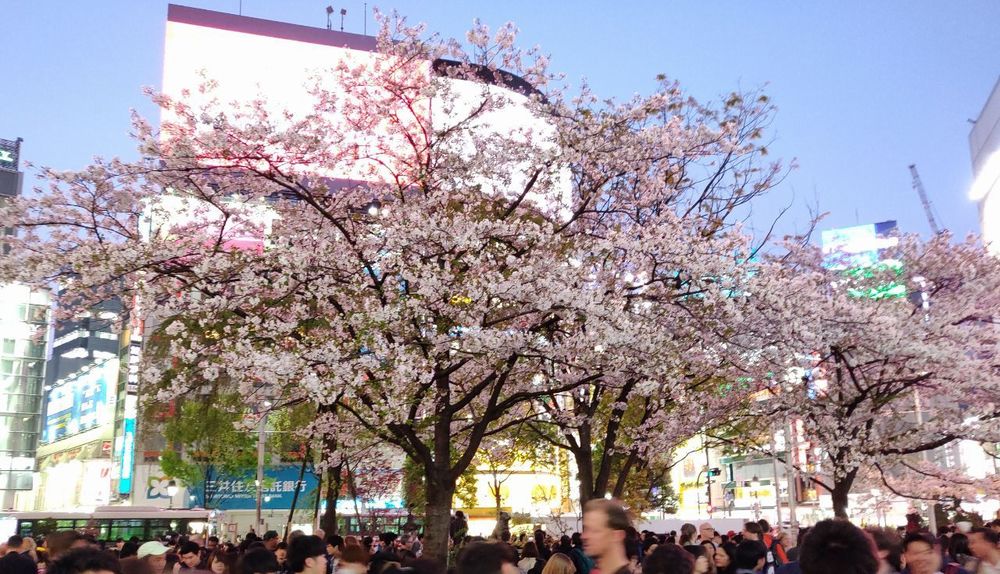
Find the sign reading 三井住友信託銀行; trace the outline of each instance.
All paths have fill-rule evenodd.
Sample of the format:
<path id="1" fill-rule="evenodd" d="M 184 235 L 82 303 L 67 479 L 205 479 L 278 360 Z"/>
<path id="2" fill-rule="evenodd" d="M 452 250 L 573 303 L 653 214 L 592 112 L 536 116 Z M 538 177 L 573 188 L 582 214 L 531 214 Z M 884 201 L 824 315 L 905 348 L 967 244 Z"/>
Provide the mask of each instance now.
<path id="1" fill-rule="evenodd" d="M 241 476 L 222 475 L 204 484 L 191 485 L 190 493 L 197 505 L 222 510 L 244 510 L 256 508 L 255 473 L 249 472 Z M 265 475 L 262 504 L 264 508 L 289 508 L 298 483 L 299 467 L 295 465 L 265 469 Z M 305 507 L 317 491 L 317 481 L 315 475 L 308 471 L 304 475 L 299 491 L 298 505 Z M 209 499 L 205 500 L 206 492 Z"/>
<path id="2" fill-rule="evenodd" d="M 21 139 L 13 140 L 0 139 L 0 170 L 16 172 L 18 169 L 20 146 Z"/>

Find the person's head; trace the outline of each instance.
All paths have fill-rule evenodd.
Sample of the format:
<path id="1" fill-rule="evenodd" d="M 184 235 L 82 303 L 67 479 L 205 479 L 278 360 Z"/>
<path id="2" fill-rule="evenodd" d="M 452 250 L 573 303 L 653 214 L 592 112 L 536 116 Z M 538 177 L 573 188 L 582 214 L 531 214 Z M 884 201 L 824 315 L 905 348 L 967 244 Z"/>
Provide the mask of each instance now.
<path id="1" fill-rule="evenodd" d="M 219 543 L 219 538 L 216 536 L 208 536 L 205 547 L 209 550 L 213 550 L 218 547 Z"/>
<path id="2" fill-rule="evenodd" d="M 233 563 L 232 557 L 221 548 L 219 548 L 213 552 L 209 559 L 208 568 L 214 574 L 231 574 Z"/>
<path id="3" fill-rule="evenodd" d="M 715 531 L 713 527 L 710 523 L 702 523 L 699 528 L 699 536 L 700 540 L 705 541 L 711 541 L 715 535 Z"/>
<path id="4" fill-rule="evenodd" d="M 197 542 L 191 541 L 182 543 L 178 551 L 180 562 L 189 568 L 194 569 L 198 568 L 201 561 L 201 549 Z"/>
<path id="5" fill-rule="evenodd" d="M 255 547 L 247 550 L 242 556 L 237 563 L 237 574 L 273 574 L 279 571 L 280 568 L 273 553 L 265 547 Z"/>
<path id="6" fill-rule="evenodd" d="M 730 542 L 726 542 L 719 545 L 716 550 L 714 559 L 717 570 L 721 572 L 725 572 L 734 569 L 734 560 L 736 552 L 736 545 Z"/>
<path id="7" fill-rule="evenodd" d="M 1000 554 L 1000 549 L 998 549 L 998 543 L 1000 543 L 1000 532 L 991 528 L 973 528 L 970 532 L 968 539 L 968 547 L 970 551 L 976 558 L 985 559 L 991 562 L 995 562 L 994 557 Z"/>
<path id="8" fill-rule="evenodd" d="M 770 533 L 772 530 L 770 525 L 768 521 L 762 518 L 757 521 L 757 523 L 760 527 L 762 533 L 765 534 Z"/>
<path id="9" fill-rule="evenodd" d="M 71 549 L 87 545 L 85 539 L 76 531 L 71 530 L 67 531 L 60 531 L 49 534 L 46 538 L 46 548 L 49 554 L 51 560 L 56 560 Z"/>
<path id="10" fill-rule="evenodd" d="M 542 571 L 542 574 L 576 574 L 576 568 L 571 558 L 565 554 L 561 553 L 554 553 L 546 563 Z"/>
<path id="11" fill-rule="evenodd" d="M 586 503 L 584 509 L 582 538 L 584 550 L 588 555 L 597 558 L 613 555 L 617 553 L 624 557 L 625 553 L 624 544 L 627 530 L 631 526 L 629 517 L 621 504 L 615 501 L 603 499 L 595 499 Z"/>
<path id="12" fill-rule="evenodd" d="M 137 543 L 130 540 L 123 543 L 119 551 L 119 558 L 121 559 L 131 557 L 135 557 L 137 554 L 139 546 Z"/>
<path id="13" fill-rule="evenodd" d="M 659 546 L 646 557 L 642 565 L 642 574 L 693 574 L 695 570 L 695 558 L 682 547 L 671 544 L 666 544 Z"/>
<path id="14" fill-rule="evenodd" d="M 520 574 L 509 546 L 500 544 L 476 541 L 469 544 L 459 554 L 456 566 L 457 574 Z"/>
<path id="15" fill-rule="evenodd" d="M 761 540 L 762 532 L 763 532 L 758 522 L 746 522 L 742 532 L 743 540 L 753 541 L 757 541 Z"/>
<path id="16" fill-rule="evenodd" d="M 363 567 L 366 567 L 369 559 L 369 553 L 361 546 L 357 544 L 351 544 L 345 546 L 340 558 L 341 564 L 351 564 Z"/>
<path id="17" fill-rule="evenodd" d="M 127 557 L 119 561 L 122 574 L 154 574 L 149 564 L 145 561 L 133 556 Z"/>
<path id="18" fill-rule="evenodd" d="M 958 561 L 971 555 L 969 540 L 968 536 L 960 532 L 956 532 L 949 537 L 947 547 L 949 555 L 953 561 Z"/>
<path id="19" fill-rule="evenodd" d="M 755 540 L 745 540 L 736 547 L 735 555 L 733 559 L 736 569 L 746 569 L 758 571 L 762 568 L 766 556 L 767 550 L 762 542 Z M 756 525 L 756 523 L 747 523 L 752 524 Z"/>
<path id="20" fill-rule="evenodd" d="M 291 572 L 309 574 L 325 574 L 327 565 L 326 550 L 326 544 L 319 537 L 312 535 L 303 535 L 293 539 L 288 546 L 287 555 L 287 569 Z"/>
<path id="21" fill-rule="evenodd" d="M 935 539 L 928 533 L 914 532 L 907 535 L 903 541 L 903 555 L 910 574 L 932 574 L 940 571 L 942 560 L 941 554 L 935 550 Z"/>
<path id="22" fill-rule="evenodd" d="M 901 570 L 901 554 L 902 552 L 900 536 L 896 531 L 884 528 L 869 528 L 865 530 L 871 537 L 876 547 L 878 559 L 881 562 L 889 565 L 893 571 L 897 572 Z"/>
<path id="23" fill-rule="evenodd" d="M 521 554 L 523 558 L 538 558 L 538 551 L 536 545 L 534 541 L 526 541 L 523 546 Z"/>
<path id="24" fill-rule="evenodd" d="M 14 534 L 8 538 L 7 543 L 7 552 L 19 552 L 24 544 L 24 539 L 21 535 Z"/>
<path id="25" fill-rule="evenodd" d="M 803 574 L 875 574 L 879 568 L 877 551 L 871 538 L 847 520 L 823 520 L 816 524 L 803 542 L 800 552 L 799 564 Z"/>
<path id="26" fill-rule="evenodd" d="M 110 553 L 94 548 L 77 548 L 67 552 L 48 566 L 47 573 L 54 574 L 122 574 L 119 560 Z"/>
<path id="27" fill-rule="evenodd" d="M 288 544 L 284 542 L 280 542 L 276 547 L 274 552 L 276 558 L 280 565 L 284 565 L 287 558 Z"/>
<path id="28" fill-rule="evenodd" d="M 332 534 L 326 536 L 327 553 L 332 556 L 339 558 L 344 546 L 344 538 L 339 535 Z"/>
<path id="29" fill-rule="evenodd" d="M 717 546 L 712 540 L 702 540 L 701 545 L 704 549 L 707 556 L 710 562 L 714 562 L 714 558 Z"/>
<path id="30" fill-rule="evenodd" d="M 690 544 L 683 547 L 683 549 L 693 557 L 695 561 L 694 568 L 694 574 L 707 574 L 711 568 L 705 548 L 701 545 Z"/>
<path id="31" fill-rule="evenodd" d="M 152 541 L 142 544 L 137 551 L 137 558 L 146 562 L 149 566 L 153 574 L 162 574 L 165 570 L 167 566 L 167 556 L 168 548 L 157 541 Z"/>
<path id="32" fill-rule="evenodd" d="M 265 533 L 262 539 L 265 546 L 268 550 L 272 552 L 276 549 L 278 544 L 281 540 L 277 532 L 273 530 L 270 530 Z"/>
<path id="33" fill-rule="evenodd" d="M 697 530 L 694 524 L 688 523 L 684 523 L 681 528 L 680 535 L 680 540 L 682 545 L 690 543 L 694 538 L 696 534 Z"/>

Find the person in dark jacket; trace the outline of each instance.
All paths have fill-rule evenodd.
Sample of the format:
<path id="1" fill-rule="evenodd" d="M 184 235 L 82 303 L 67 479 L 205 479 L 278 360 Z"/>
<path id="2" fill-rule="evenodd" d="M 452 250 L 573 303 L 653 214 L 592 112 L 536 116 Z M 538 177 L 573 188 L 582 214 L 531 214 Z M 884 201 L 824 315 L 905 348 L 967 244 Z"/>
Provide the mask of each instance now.
<path id="1" fill-rule="evenodd" d="M 37 574 L 37 566 L 30 556 L 26 554 L 27 546 L 23 537 L 15 534 L 8 539 L 7 544 L 8 551 L 0 560 L 0 573 L 5 574 Z"/>

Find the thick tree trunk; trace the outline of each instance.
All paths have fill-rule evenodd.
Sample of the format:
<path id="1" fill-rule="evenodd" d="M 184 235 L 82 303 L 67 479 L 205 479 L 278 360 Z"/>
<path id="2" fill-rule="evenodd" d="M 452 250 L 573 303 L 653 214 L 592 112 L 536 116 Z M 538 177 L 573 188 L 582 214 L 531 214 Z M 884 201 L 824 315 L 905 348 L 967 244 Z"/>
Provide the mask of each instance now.
<path id="1" fill-rule="evenodd" d="M 834 509 L 834 513 L 837 518 L 848 519 L 847 511 L 849 506 L 849 495 L 854 481 L 857 474 L 857 470 L 853 470 L 845 475 L 844 477 L 835 479 L 831 492 L 831 496 Z"/>
<path id="2" fill-rule="evenodd" d="M 426 502 L 425 515 L 423 556 L 438 561 L 442 564 L 447 564 L 449 547 L 448 543 L 450 535 L 449 530 L 451 518 L 451 508 L 455 490 L 455 481 L 448 478 L 448 471 L 425 470 L 425 498 Z"/>

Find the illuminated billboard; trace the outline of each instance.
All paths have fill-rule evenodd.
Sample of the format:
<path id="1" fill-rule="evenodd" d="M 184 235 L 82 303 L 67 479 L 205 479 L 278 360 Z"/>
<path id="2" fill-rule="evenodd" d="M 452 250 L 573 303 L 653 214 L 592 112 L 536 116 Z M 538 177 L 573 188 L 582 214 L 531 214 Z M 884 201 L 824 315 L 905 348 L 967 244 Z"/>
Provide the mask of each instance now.
<path id="1" fill-rule="evenodd" d="M 48 444 L 79 433 L 113 422 L 116 389 L 119 373 L 119 359 L 113 358 L 96 364 L 59 384 L 49 391 L 46 398 L 46 413 L 43 430 L 42 442 Z"/>
<path id="2" fill-rule="evenodd" d="M 842 271 L 846 274 L 860 278 L 872 278 L 876 272 L 894 271 L 896 275 L 900 275 L 902 270 L 898 261 L 886 256 L 885 250 L 896 247 L 899 241 L 896 221 L 891 220 L 876 223 L 822 231 L 821 237 L 824 266 L 830 269 Z M 849 289 L 850 294 L 860 297 L 878 298 L 891 297 L 901 297 L 906 295 L 906 286 L 891 280 L 881 284 L 869 286 L 862 289 Z"/>

